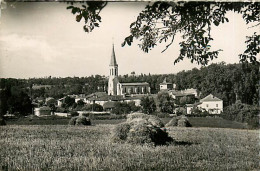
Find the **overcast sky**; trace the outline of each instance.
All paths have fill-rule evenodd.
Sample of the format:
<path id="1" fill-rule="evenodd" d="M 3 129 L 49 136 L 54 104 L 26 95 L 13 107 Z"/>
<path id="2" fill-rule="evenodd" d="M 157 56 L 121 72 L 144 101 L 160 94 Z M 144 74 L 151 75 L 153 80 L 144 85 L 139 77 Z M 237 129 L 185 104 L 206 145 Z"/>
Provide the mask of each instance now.
<path id="1" fill-rule="evenodd" d="M 199 66 L 195 64 L 191 64 L 189 60 L 185 60 L 175 65 L 173 63 L 178 56 L 179 52 L 179 44 L 180 39 L 176 39 L 173 45 L 165 52 L 161 53 L 165 46 L 160 45 L 148 53 L 144 53 L 137 45 L 137 42 L 130 46 L 121 47 L 124 38 L 129 35 L 129 24 L 135 20 L 138 14 L 144 7 L 147 2 L 109 2 L 101 13 L 102 21 L 99 28 L 95 29 L 92 33 L 88 34 L 83 31 L 83 22 L 79 23 L 75 21 L 75 17 L 67 7 L 67 3 L 51 2 L 18 2 L 14 3 L 15 8 L 9 8 L 2 10 L 0 29 L 0 77 L 5 78 L 9 77 L 16 78 L 26 78 L 50 76 L 60 77 L 75 76 L 83 77 L 97 74 L 104 75 L 108 75 L 110 71 L 108 67 L 111 55 L 112 45 L 114 41 L 116 57 L 119 67 L 119 75 L 128 74 L 134 71 L 138 74 L 143 73 L 159 74 L 176 73 L 182 70 L 188 70 Z M 212 44 L 212 49 L 224 49 L 220 53 L 218 59 L 213 60 L 214 64 L 223 61 L 227 63 L 238 63 L 239 59 L 238 54 L 242 53 L 245 48 L 246 35 L 252 35 L 254 31 L 260 30 L 260 28 L 247 29 L 248 27 L 243 20 L 241 16 L 237 14 L 229 13 L 230 22 L 213 28 L 212 35 L 215 40 Z"/>

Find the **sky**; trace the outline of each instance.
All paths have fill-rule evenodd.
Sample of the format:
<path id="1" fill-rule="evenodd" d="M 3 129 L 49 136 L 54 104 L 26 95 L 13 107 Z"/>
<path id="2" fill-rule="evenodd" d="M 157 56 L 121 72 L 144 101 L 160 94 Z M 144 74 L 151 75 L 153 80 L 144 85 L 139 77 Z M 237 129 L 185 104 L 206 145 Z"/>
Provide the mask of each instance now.
<path id="1" fill-rule="evenodd" d="M 0 26 L 0 78 L 35 78 L 48 76 L 57 77 L 84 77 L 97 74 L 109 76 L 109 66 L 112 50 L 112 43 L 114 43 L 116 56 L 120 75 L 129 74 L 133 71 L 137 74 L 163 74 L 176 73 L 183 70 L 189 70 L 195 67 L 200 68 L 198 64 L 192 64 L 188 59 L 180 62 L 174 65 L 174 60 L 178 57 L 179 51 L 179 44 L 180 38 L 176 38 L 174 43 L 168 50 L 163 53 L 160 52 L 165 49 L 165 43 L 156 47 L 148 53 L 144 53 L 138 46 L 136 41 L 130 46 L 121 47 L 121 43 L 130 33 L 129 25 L 134 21 L 138 15 L 144 8 L 147 2 L 109 2 L 107 6 L 101 12 L 102 21 L 99 28 L 95 28 L 90 34 L 83 31 L 83 20 L 79 23 L 75 21 L 75 16 L 67 8 L 68 4 L 57 2 L 13 2 L 13 7 L 9 7 L 1 11 Z M 260 30 L 259 27 L 249 29 L 239 14 L 228 13 L 230 22 L 223 24 L 218 27 L 213 27 L 212 34 L 214 41 L 212 44 L 212 49 L 222 49 L 219 55 L 218 59 L 214 59 L 211 63 L 218 63 L 222 61 L 229 63 L 238 63 L 239 59 L 238 54 L 242 53 L 246 47 L 244 42 L 247 35 L 251 35 L 256 31 Z"/>

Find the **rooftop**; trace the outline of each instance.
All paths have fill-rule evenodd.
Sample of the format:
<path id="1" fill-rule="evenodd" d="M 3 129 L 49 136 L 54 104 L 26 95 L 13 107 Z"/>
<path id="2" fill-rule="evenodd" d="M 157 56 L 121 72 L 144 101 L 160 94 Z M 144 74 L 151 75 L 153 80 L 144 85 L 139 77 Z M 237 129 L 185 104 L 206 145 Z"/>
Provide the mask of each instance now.
<path id="1" fill-rule="evenodd" d="M 222 100 L 216 97 L 211 94 L 209 94 L 209 95 L 200 100 L 200 102 L 213 101 L 222 101 Z"/>
<path id="2" fill-rule="evenodd" d="M 145 82 L 141 83 L 120 83 L 121 85 L 130 86 L 143 85 L 149 85 L 149 83 Z"/>

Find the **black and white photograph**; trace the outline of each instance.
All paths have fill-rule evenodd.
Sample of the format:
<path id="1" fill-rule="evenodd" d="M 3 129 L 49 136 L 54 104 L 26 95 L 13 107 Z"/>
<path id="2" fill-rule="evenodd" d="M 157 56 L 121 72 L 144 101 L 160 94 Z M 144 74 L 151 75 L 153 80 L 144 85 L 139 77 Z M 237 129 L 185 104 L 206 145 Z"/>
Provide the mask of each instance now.
<path id="1" fill-rule="evenodd" d="M 59 170 L 114 171 L 253 171 L 260 170 L 259 156 L 260 152 L 259 128 L 260 108 L 260 1 L 106 1 L 60 1 L 44 0 L 38 1 L 0 0 L 0 171 L 18 170 L 23 171 Z"/>

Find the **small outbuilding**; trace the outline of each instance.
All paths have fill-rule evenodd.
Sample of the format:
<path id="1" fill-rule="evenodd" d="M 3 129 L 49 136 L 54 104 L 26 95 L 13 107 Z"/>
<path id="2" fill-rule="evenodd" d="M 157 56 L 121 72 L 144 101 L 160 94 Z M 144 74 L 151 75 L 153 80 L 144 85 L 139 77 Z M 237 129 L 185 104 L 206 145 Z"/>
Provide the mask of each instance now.
<path id="1" fill-rule="evenodd" d="M 51 115 L 51 108 L 46 106 L 42 106 L 44 107 L 35 108 L 34 111 L 35 115 L 38 116 Z"/>

